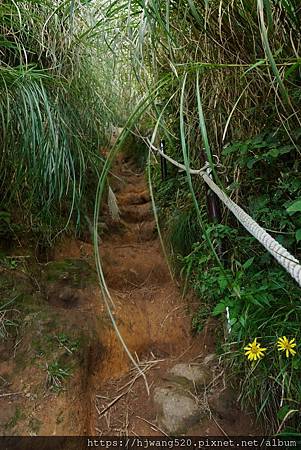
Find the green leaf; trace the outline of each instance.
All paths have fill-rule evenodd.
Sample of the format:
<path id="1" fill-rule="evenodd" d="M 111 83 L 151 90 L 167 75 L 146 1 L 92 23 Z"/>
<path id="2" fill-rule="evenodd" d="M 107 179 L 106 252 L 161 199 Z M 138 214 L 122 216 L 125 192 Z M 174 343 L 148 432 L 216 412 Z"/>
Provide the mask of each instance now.
<path id="1" fill-rule="evenodd" d="M 239 322 L 244 329 L 246 326 L 247 321 L 245 317 L 243 316 L 242 316 L 239 318 Z"/>
<path id="2" fill-rule="evenodd" d="M 227 277 L 223 274 L 221 274 L 218 278 L 218 283 L 221 290 L 222 291 L 224 291 L 226 288 L 228 284 L 228 282 Z"/>
<path id="3" fill-rule="evenodd" d="M 217 304 L 214 309 L 212 313 L 213 316 L 216 316 L 224 312 L 226 308 L 226 304 L 223 302 L 221 302 Z"/>
<path id="4" fill-rule="evenodd" d="M 242 267 L 245 269 L 247 269 L 253 264 L 254 258 L 255 257 L 252 257 L 250 258 L 244 263 Z"/>
<path id="5" fill-rule="evenodd" d="M 300 198 L 296 200 L 287 208 L 287 212 L 291 213 L 300 212 L 301 212 L 301 200 Z"/>
<path id="6" fill-rule="evenodd" d="M 282 421 L 290 410 L 292 408 L 288 405 L 283 405 L 279 410 L 277 414 L 277 419 L 278 417 L 279 421 Z"/>
<path id="7" fill-rule="evenodd" d="M 264 156 L 265 158 L 272 157 L 272 158 L 276 158 L 280 155 L 283 155 L 289 153 L 292 149 L 293 151 L 294 147 L 289 145 L 288 145 L 277 148 L 273 148 L 267 152 Z"/>
<path id="8" fill-rule="evenodd" d="M 293 369 L 300 370 L 301 368 L 301 360 L 299 359 L 293 359 L 292 361 L 292 365 Z"/>
<path id="9" fill-rule="evenodd" d="M 295 234 L 295 237 L 297 242 L 301 241 L 301 228 L 297 230 Z"/>
<path id="10" fill-rule="evenodd" d="M 255 163 L 259 161 L 257 160 L 259 159 L 251 158 L 247 160 L 247 164 L 246 164 L 248 169 L 252 169 Z"/>
<path id="11" fill-rule="evenodd" d="M 6 222 L 10 221 L 10 213 L 4 211 L 0 211 L 0 220 L 6 221 Z"/>

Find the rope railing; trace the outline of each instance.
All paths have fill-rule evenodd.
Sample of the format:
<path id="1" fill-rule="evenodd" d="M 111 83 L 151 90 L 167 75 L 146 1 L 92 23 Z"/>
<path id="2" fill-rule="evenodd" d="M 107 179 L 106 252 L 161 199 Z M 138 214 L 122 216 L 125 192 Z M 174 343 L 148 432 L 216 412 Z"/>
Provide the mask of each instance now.
<path id="1" fill-rule="evenodd" d="M 215 183 L 207 173 L 209 165 L 207 164 L 200 169 L 189 169 L 190 174 L 201 176 L 205 182 L 210 188 L 219 198 L 222 202 L 233 214 L 236 218 L 251 235 L 266 248 L 266 249 L 276 260 L 291 276 L 301 287 L 301 266 L 299 260 L 292 255 L 249 215 L 245 211 L 226 195 L 224 191 Z M 164 153 L 159 148 L 155 147 L 149 139 L 146 140 L 150 149 L 158 153 L 172 164 L 182 170 L 187 171 L 187 168 Z"/>

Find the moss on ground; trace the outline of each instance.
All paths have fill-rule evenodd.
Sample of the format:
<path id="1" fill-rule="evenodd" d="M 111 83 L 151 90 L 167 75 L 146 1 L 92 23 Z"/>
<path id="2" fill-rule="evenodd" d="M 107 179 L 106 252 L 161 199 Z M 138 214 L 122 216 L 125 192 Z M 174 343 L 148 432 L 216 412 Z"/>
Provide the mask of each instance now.
<path id="1" fill-rule="evenodd" d="M 60 261 L 55 261 L 51 262 L 44 266 L 44 279 L 45 283 L 63 282 L 74 288 L 85 288 L 91 285 L 95 285 L 97 282 L 97 277 L 96 273 L 86 261 L 80 260 L 64 260 Z"/>

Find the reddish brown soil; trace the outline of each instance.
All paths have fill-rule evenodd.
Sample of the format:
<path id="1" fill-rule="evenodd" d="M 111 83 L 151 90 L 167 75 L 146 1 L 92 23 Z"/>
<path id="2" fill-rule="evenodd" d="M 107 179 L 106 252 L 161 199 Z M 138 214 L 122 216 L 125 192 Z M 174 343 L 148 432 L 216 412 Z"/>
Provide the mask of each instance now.
<path id="1" fill-rule="evenodd" d="M 121 180 L 113 184 L 121 214 L 121 221 L 115 224 L 106 216 L 107 229 L 101 236 L 100 248 L 105 278 L 114 302 L 113 314 L 119 330 L 131 353 L 146 375 L 150 393 L 147 392 L 145 381 L 130 361 L 119 341 L 106 313 L 99 288 L 95 285 L 77 291 L 73 307 L 60 306 L 59 301 L 63 299 L 65 303 L 74 296 L 67 286 L 63 292 L 54 292 L 61 289 L 60 284 L 51 291 L 51 297 L 57 300 L 49 303 L 57 318 L 68 325 L 68 329 L 83 331 L 88 337 L 79 366 L 68 383 L 64 392 L 59 395 L 45 391 L 44 373 L 29 365 L 25 369 L 22 379 L 13 376 L 14 360 L 0 362 L 0 375 L 5 377 L 7 372 L 11 380 L 10 392 L 23 392 L 20 399 L 0 397 L 0 410 L 8 420 L 4 412 L 15 403 L 25 409 L 31 408 L 34 416 L 41 425 L 35 434 L 50 435 L 72 435 L 76 434 L 99 435 L 163 435 L 156 425 L 156 413 L 152 400 L 153 389 L 162 383 L 168 369 L 178 362 L 202 362 L 205 356 L 214 352 L 218 323 L 209 320 L 204 330 L 198 337 L 192 338 L 190 332 L 190 322 L 187 301 L 182 298 L 176 283 L 172 280 L 156 234 L 151 205 L 143 173 L 139 172 L 132 163 L 120 157 L 115 166 L 115 172 Z M 208 418 L 188 432 L 193 435 L 237 435 L 258 434 L 250 414 L 242 413 L 232 397 L 220 406 L 221 413 L 217 415 L 210 411 L 207 402 L 208 395 L 215 395 L 218 402 L 220 391 L 225 391 L 223 369 L 218 363 L 213 366 L 214 380 L 209 390 L 199 400 L 201 405 L 207 404 Z M 66 258 L 93 262 L 93 248 L 91 243 L 66 239 L 56 249 L 54 258 L 58 261 Z M 21 420 L 13 429 L 13 434 L 29 434 L 28 423 Z M 36 385 L 35 396 L 26 397 L 26 389 L 31 392 Z M 30 341 L 21 350 L 29 352 Z"/>
<path id="2" fill-rule="evenodd" d="M 155 233 L 155 225 L 143 173 L 138 172 L 134 165 L 120 158 L 115 165 L 115 171 L 123 181 L 116 186 L 117 199 L 121 214 L 120 226 L 110 228 L 101 245 L 101 252 L 105 277 L 115 305 L 114 316 L 120 331 L 130 351 L 145 370 L 150 392 L 149 396 L 144 380 L 130 362 L 119 342 L 113 329 L 100 339 L 106 346 L 106 355 L 91 379 L 91 402 L 96 404 L 91 416 L 90 432 L 105 435 L 119 434 L 140 435 L 163 435 L 156 425 L 156 413 L 152 400 L 153 389 L 162 383 L 168 369 L 178 362 L 202 362 L 205 356 L 214 352 L 216 323 L 209 320 L 202 334 L 196 338 L 191 337 L 187 300 L 182 299 L 179 289 L 171 278 L 158 238 Z M 242 413 L 233 401 L 233 394 L 230 401 L 220 400 L 225 405 L 220 405 L 221 417 L 215 417 L 208 406 L 208 419 L 188 432 L 193 435 L 233 435 L 250 434 L 255 431 L 250 415 Z M 214 366 L 215 380 L 211 388 L 218 401 L 220 391 L 225 390 L 223 368 Z M 207 403 L 207 392 L 201 402 Z"/>

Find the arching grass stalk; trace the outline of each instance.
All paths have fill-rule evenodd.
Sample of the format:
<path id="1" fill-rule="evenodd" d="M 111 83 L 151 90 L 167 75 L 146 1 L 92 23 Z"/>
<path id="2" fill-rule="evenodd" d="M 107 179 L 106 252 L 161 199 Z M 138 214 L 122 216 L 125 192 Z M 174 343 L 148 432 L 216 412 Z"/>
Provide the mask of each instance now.
<path id="1" fill-rule="evenodd" d="M 285 87 L 281 78 L 273 56 L 271 49 L 269 44 L 268 35 L 264 19 L 264 9 L 263 0 L 257 0 L 258 11 L 260 26 L 261 35 L 264 48 L 266 55 L 270 63 L 271 67 L 280 89 L 281 94 L 286 104 L 290 104 L 290 101 L 288 93 Z"/>
<path id="2" fill-rule="evenodd" d="M 202 136 L 205 152 L 206 152 L 207 160 L 208 161 L 215 180 L 218 180 L 218 176 L 217 176 L 212 158 L 209 142 L 206 127 L 203 111 L 200 93 L 199 82 L 199 69 L 196 73 L 196 93 L 198 112 L 199 120 L 199 124 Z"/>
<path id="3" fill-rule="evenodd" d="M 162 235 L 157 212 L 156 207 L 152 184 L 150 164 L 151 163 L 150 159 L 151 155 L 151 149 L 149 149 L 148 162 L 147 171 L 148 169 L 148 179 L 149 187 L 151 198 L 153 211 L 156 223 L 158 233 L 161 245 L 169 270 L 172 279 L 174 280 L 174 276 L 166 249 Z M 156 123 L 152 134 L 151 143 L 152 144 L 154 143 L 158 130 L 158 128 L 161 123 L 162 118 L 165 111 L 168 106 L 176 94 L 177 92 L 173 93 L 165 104 L 160 113 Z M 165 134 L 169 137 L 168 133 Z"/>
<path id="4" fill-rule="evenodd" d="M 172 271 L 171 266 L 166 249 L 162 235 L 157 212 L 156 207 L 155 199 L 154 197 L 152 181 L 151 172 L 151 150 L 149 150 L 147 165 L 148 180 L 149 190 L 151 198 L 152 205 L 154 217 L 155 217 L 156 225 L 163 253 L 168 266 L 169 272 L 172 279 L 173 281 L 174 279 L 174 275 Z"/>
<path id="5" fill-rule="evenodd" d="M 121 147 L 121 145 L 128 133 L 124 133 L 124 138 L 119 141 L 111 150 L 99 180 L 96 194 L 94 215 L 93 234 L 94 254 L 97 272 L 103 300 L 105 304 L 107 312 L 117 336 L 128 357 L 144 379 L 146 389 L 149 395 L 149 386 L 145 375 L 133 357 L 129 349 L 120 332 L 112 312 L 112 306 L 114 309 L 114 303 L 109 290 L 104 276 L 99 249 L 99 242 L 98 227 L 100 206 L 109 170 L 117 154 Z"/>
<path id="6" fill-rule="evenodd" d="M 180 127 L 181 145 L 186 171 L 187 180 L 190 192 L 192 196 L 194 206 L 196 211 L 197 219 L 199 223 L 202 232 L 203 232 L 208 245 L 212 252 L 217 262 L 221 269 L 223 269 L 223 266 L 215 250 L 212 242 L 209 235 L 206 230 L 203 221 L 201 213 L 196 196 L 193 186 L 190 171 L 190 161 L 189 154 L 187 148 L 185 135 L 184 114 L 184 98 L 187 76 L 187 74 L 185 74 L 182 85 L 181 95 L 180 102 Z"/>
<path id="7" fill-rule="evenodd" d="M 106 284 L 104 276 L 100 259 L 98 236 L 98 228 L 100 209 L 104 192 L 107 182 L 107 178 L 112 165 L 117 155 L 125 141 L 130 132 L 130 126 L 132 126 L 136 119 L 136 115 L 140 112 L 139 107 L 133 114 L 133 115 L 128 121 L 120 136 L 115 144 L 110 151 L 106 160 L 99 178 L 96 194 L 94 210 L 93 236 L 94 250 L 97 271 L 100 281 L 100 285 L 103 291 L 104 297 L 105 299 L 109 299 L 112 305 L 114 305 L 112 298 Z M 142 103 L 145 109 L 149 106 Z M 144 109 L 141 112 L 142 115 Z"/>
<path id="8" fill-rule="evenodd" d="M 223 265 L 218 255 L 215 250 L 213 243 L 208 232 L 204 224 L 198 202 L 195 193 L 192 182 L 190 170 L 190 160 L 187 148 L 185 135 L 184 114 L 184 98 L 187 75 L 186 73 L 182 85 L 180 104 L 180 126 L 181 144 L 188 185 L 193 201 L 196 212 L 198 222 L 208 245 L 217 263 L 220 268 L 227 283 L 229 290 L 232 290 L 239 299 L 240 297 L 239 293 L 234 286 L 234 281 L 232 277 L 230 278 L 224 269 Z M 213 166 L 212 159 L 207 135 L 206 126 L 201 106 L 200 95 L 197 95 L 198 104 L 199 110 L 200 126 L 207 155 L 209 161 Z M 227 313 L 228 332 L 231 333 L 231 324 L 229 312 L 229 307 Z M 198 76 L 197 78 L 197 87 L 198 85 Z"/>
<path id="9" fill-rule="evenodd" d="M 149 386 L 145 375 L 133 357 L 124 340 L 120 332 L 113 315 L 112 308 L 114 304 L 104 277 L 99 249 L 98 228 L 100 209 L 109 171 L 118 153 L 122 147 L 132 127 L 149 106 L 158 89 L 161 89 L 162 81 L 147 97 L 143 99 L 128 120 L 121 134 L 116 143 L 111 150 L 101 172 L 97 188 L 96 195 L 94 213 L 93 234 L 94 254 L 97 272 L 100 286 L 104 302 L 110 319 L 117 336 L 130 360 L 139 372 L 143 378 L 145 383 L 146 389 L 149 395 Z"/>

